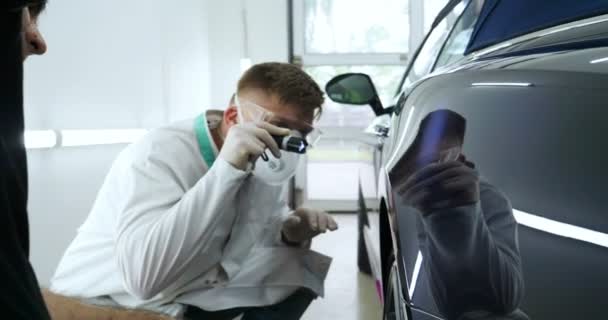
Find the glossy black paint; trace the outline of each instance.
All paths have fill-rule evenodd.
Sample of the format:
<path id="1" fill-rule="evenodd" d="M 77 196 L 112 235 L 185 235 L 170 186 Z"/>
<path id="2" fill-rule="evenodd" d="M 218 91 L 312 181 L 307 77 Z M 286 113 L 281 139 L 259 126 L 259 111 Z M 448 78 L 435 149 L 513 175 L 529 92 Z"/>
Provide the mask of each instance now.
<path id="1" fill-rule="evenodd" d="M 608 143 L 605 132 L 608 121 L 608 64 L 592 64 L 593 59 L 608 57 L 608 48 L 596 48 L 584 50 L 550 53 L 532 56 L 490 59 L 462 66 L 458 72 L 439 74 L 420 83 L 412 90 L 395 122 L 396 128 L 383 159 L 392 158 L 394 152 L 404 152 L 406 145 L 396 146 L 403 135 L 414 135 L 417 122 L 430 112 L 446 108 L 460 113 L 467 119 L 468 129 L 464 151 L 468 158 L 474 161 L 484 176 L 508 195 L 514 208 L 540 216 L 601 232 L 608 233 L 608 217 L 605 210 L 608 173 Z M 600 297 L 606 295 L 608 280 L 608 249 L 576 240 L 568 239 L 521 226 L 520 244 L 524 263 L 524 271 L 527 287 L 527 297 L 523 306 L 533 319 L 569 319 L 578 317 L 582 312 L 591 318 L 599 318 L 605 311 Z M 397 259 L 402 265 L 404 283 L 408 283 L 415 260 L 417 243 L 413 233 L 416 228 L 410 215 L 398 204 L 390 209 L 394 238 L 399 239 L 395 250 Z M 419 285 L 423 293 L 417 293 L 412 300 L 413 305 L 432 311 L 433 306 L 423 284 Z M 530 83 L 529 87 L 491 86 L 473 86 L 472 83 L 497 83 Z M 411 127 L 404 131 L 405 118 L 413 106 Z M 389 175 L 396 167 L 387 167 Z"/>
<path id="2" fill-rule="evenodd" d="M 539 216 L 608 234 L 607 200 L 608 162 L 608 107 L 608 14 L 527 35 L 469 55 L 453 63 L 435 70 L 425 78 L 407 86 L 403 81 L 397 96 L 389 137 L 381 145 L 381 164 L 379 168 L 380 232 L 382 277 L 386 292 L 391 290 L 388 280 L 393 261 L 397 264 L 404 300 L 409 309 L 409 318 L 415 320 L 435 318 L 429 315 L 435 308 L 427 283 L 418 283 L 413 299 L 408 296 L 417 253 L 416 224 L 393 191 L 390 176 L 411 142 L 421 119 L 434 110 L 447 109 L 457 112 L 467 119 L 467 133 L 463 152 L 477 165 L 483 176 L 508 195 L 514 208 Z M 519 234 L 521 255 L 523 260 L 527 295 L 521 307 L 534 319 L 601 319 L 606 313 L 603 301 L 608 291 L 608 248 L 520 225 Z M 451 1 L 436 21 L 435 26 L 459 1 Z M 405 80 L 419 52 L 419 47 L 404 75 Z M 419 277 L 426 277 L 424 267 Z"/>

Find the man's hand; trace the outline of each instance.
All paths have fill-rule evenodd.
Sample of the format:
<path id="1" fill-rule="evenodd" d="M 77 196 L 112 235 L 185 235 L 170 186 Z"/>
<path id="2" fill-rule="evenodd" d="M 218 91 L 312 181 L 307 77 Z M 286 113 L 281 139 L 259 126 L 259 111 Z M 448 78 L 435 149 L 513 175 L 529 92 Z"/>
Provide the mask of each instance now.
<path id="1" fill-rule="evenodd" d="M 291 243 L 300 243 L 309 240 L 322 233 L 324 233 L 328 230 L 333 231 L 337 230 L 338 226 L 334 219 L 328 214 L 322 211 L 312 209 L 300 208 L 293 212 L 286 220 L 283 224 L 282 231 L 283 238 Z"/>
<path id="2" fill-rule="evenodd" d="M 433 211 L 474 204 L 479 201 L 479 176 L 472 163 L 461 161 L 452 161 L 444 163 L 436 164 L 430 164 L 413 174 L 398 191 L 402 197 L 405 204 L 415 207 L 425 215 L 432 213 Z"/>
<path id="3" fill-rule="evenodd" d="M 248 163 L 258 157 L 268 148 L 276 158 L 280 158 L 281 155 L 279 147 L 271 135 L 285 136 L 289 134 L 291 130 L 278 127 L 266 122 L 237 124 L 230 128 L 219 155 L 221 157 L 236 168 L 242 170 L 246 169 Z"/>

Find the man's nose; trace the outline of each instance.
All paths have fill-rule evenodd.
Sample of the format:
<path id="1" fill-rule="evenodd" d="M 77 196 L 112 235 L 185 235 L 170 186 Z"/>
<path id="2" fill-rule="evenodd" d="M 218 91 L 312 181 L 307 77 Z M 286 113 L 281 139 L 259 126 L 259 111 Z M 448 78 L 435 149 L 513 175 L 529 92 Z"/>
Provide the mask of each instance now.
<path id="1" fill-rule="evenodd" d="M 25 33 L 25 43 L 27 55 L 40 55 L 44 54 L 47 50 L 47 45 L 42 35 L 38 29 L 36 25 L 30 25 L 27 29 Z"/>

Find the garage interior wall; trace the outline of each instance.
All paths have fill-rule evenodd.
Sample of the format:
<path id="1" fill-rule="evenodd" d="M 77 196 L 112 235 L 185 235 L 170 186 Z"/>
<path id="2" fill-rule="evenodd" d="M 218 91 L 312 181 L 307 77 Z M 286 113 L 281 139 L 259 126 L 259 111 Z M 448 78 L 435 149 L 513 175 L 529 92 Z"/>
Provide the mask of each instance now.
<path id="1" fill-rule="evenodd" d="M 40 19 L 40 26 L 50 49 L 44 57 L 31 57 L 26 64 L 25 91 L 26 130 L 152 128 L 193 116 L 208 108 L 224 108 L 241 72 L 240 61 L 246 51 L 253 63 L 264 61 L 287 61 L 286 1 L 279 0 L 265 1 L 215 1 L 183 0 L 178 5 L 169 1 L 112 1 L 94 2 L 73 0 L 52 2 Z M 63 253 L 86 217 L 113 159 L 124 148 L 125 144 L 28 150 L 30 188 L 29 207 L 32 263 L 42 286 L 47 286 Z M 249 46 L 244 46 L 244 39 L 248 39 Z"/>
<path id="2" fill-rule="evenodd" d="M 287 0 L 267 0 L 263 1 L 247 0 L 225 0 L 221 1 L 208 1 L 210 30 L 209 39 L 210 54 L 211 90 L 211 106 L 222 109 L 226 107 L 232 94 L 236 91 L 236 84 L 242 72 L 240 61 L 247 58 L 254 64 L 267 61 L 288 62 Z"/>

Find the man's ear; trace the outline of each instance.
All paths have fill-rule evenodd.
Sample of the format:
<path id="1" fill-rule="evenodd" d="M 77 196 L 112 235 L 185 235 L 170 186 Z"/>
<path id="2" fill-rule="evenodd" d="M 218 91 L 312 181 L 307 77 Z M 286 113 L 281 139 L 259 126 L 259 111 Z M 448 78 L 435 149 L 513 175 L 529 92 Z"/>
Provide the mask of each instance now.
<path id="1" fill-rule="evenodd" d="M 238 123 L 238 111 L 236 107 L 234 106 L 230 106 L 225 110 L 223 120 L 224 124 L 228 126 L 229 127 Z"/>

